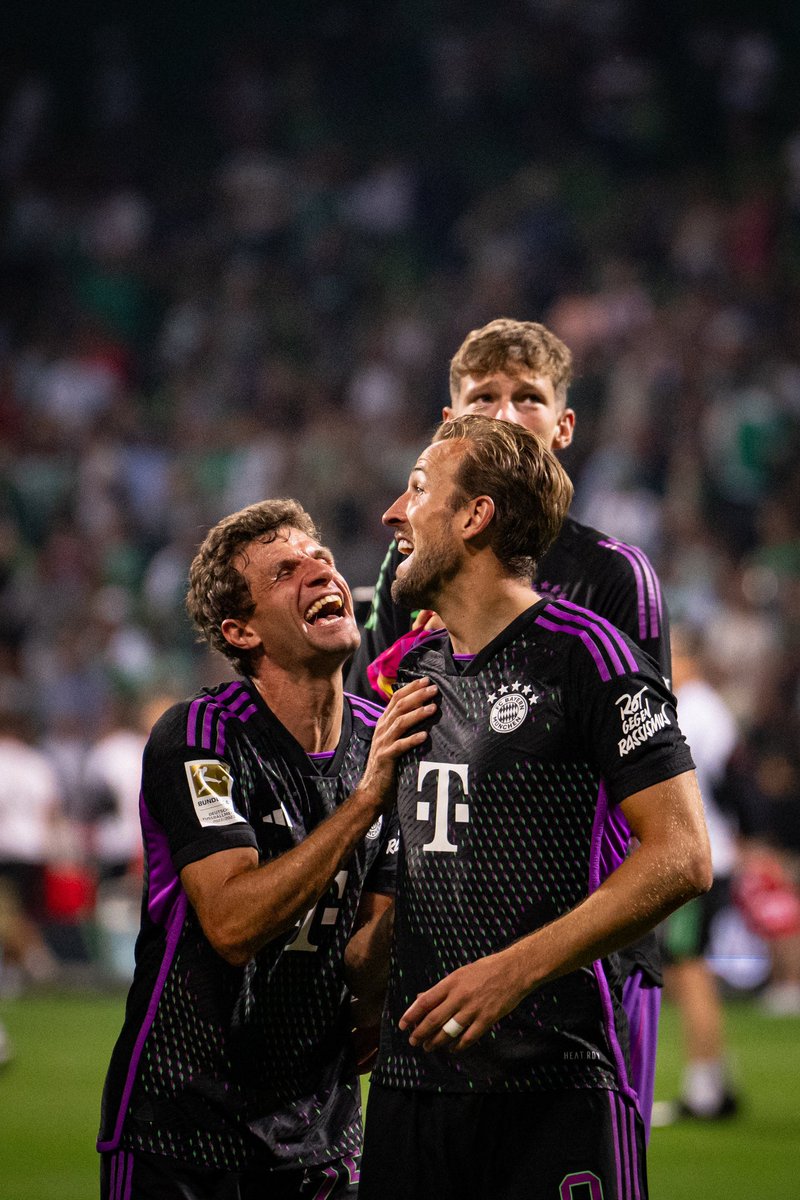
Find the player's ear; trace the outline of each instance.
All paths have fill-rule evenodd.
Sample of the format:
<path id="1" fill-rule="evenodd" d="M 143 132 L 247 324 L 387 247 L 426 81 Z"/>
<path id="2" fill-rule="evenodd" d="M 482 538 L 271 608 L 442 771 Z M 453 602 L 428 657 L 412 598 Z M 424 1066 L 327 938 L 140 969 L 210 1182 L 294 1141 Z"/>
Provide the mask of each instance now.
<path id="1" fill-rule="evenodd" d="M 482 495 L 472 500 L 464 506 L 465 520 L 462 529 L 465 540 L 471 539 L 486 531 L 494 516 L 495 508 L 493 499 L 487 495 Z"/>
<path id="2" fill-rule="evenodd" d="M 238 619 L 226 618 L 221 624 L 220 629 L 226 640 L 239 651 L 248 651 L 256 649 L 261 643 L 261 639 L 248 623 Z"/>
<path id="3" fill-rule="evenodd" d="M 573 439 L 575 422 L 575 415 L 574 410 L 565 407 L 559 417 L 552 443 L 552 449 L 555 451 L 564 449 L 570 445 Z"/>
<path id="4" fill-rule="evenodd" d="M 452 420 L 455 415 L 454 409 L 447 405 L 442 407 L 442 422 L 446 422 Z"/>

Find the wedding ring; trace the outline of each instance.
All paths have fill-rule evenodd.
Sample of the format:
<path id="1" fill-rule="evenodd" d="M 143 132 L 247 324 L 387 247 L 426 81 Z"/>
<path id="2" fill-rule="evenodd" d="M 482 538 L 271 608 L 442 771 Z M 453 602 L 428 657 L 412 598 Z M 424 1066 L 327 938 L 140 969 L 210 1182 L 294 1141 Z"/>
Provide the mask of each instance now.
<path id="1" fill-rule="evenodd" d="M 462 1034 L 465 1028 L 454 1018 L 450 1018 L 442 1027 L 442 1031 L 450 1037 L 452 1038 L 456 1038 Z"/>

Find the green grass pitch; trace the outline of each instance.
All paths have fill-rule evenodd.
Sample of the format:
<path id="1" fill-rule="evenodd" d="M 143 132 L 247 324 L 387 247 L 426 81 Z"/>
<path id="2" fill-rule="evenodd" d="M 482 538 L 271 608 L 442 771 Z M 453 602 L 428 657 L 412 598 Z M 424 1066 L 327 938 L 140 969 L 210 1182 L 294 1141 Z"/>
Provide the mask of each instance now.
<path id="1" fill-rule="evenodd" d="M 97 1195 L 97 1162 L 94 1147 L 100 1093 L 108 1057 L 121 1022 L 124 996 L 82 997 L 72 996 L 34 996 L 0 1003 L 0 1015 L 16 1046 L 16 1059 L 0 1073 L 0 1200 L 93 1200 Z M 688 1124 L 653 1131 L 649 1156 L 650 1200 L 787 1200 L 800 1194 L 800 1019 L 766 1019 L 750 1001 L 737 1000 L 728 1004 L 728 1026 L 736 1071 L 744 1099 L 744 1113 L 731 1122 L 707 1126 Z M 664 1005 L 656 1096 L 663 1099 L 674 1096 L 681 1064 L 677 1052 L 677 1023 L 673 1008 Z"/>

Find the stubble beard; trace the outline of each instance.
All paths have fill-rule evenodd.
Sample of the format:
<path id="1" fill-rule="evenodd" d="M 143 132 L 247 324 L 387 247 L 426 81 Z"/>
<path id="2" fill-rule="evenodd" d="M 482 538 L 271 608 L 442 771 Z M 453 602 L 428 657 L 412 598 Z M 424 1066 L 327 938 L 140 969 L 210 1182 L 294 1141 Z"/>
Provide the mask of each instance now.
<path id="1" fill-rule="evenodd" d="M 457 548 L 443 540 L 423 551 L 414 550 L 412 560 L 403 574 L 395 577 L 391 587 L 391 594 L 394 602 L 410 610 L 423 609 L 436 610 L 445 587 L 458 573 L 460 562 Z"/>

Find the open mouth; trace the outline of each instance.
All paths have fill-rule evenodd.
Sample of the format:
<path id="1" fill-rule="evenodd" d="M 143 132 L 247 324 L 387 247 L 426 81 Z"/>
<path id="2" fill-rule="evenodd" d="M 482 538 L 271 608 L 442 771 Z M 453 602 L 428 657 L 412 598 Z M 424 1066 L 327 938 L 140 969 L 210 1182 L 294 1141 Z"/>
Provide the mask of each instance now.
<path id="1" fill-rule="evenodd" d="M 404 556 L 410 555 L 413 551 L 414 547 L 412 542 L 407 538 L 402 536 L 396 538 L 397 546 L 399 553 Z"/>
<path id="2" fill-rule="evenodd" d="M 321 625 L 328 624 L 340 619 L 343 615 L 344 606 L 342 597 L 337 594 L 329 594 L 318 599 L 307 609 L 304 615 L 305 622 L 310 625 Z"/>

